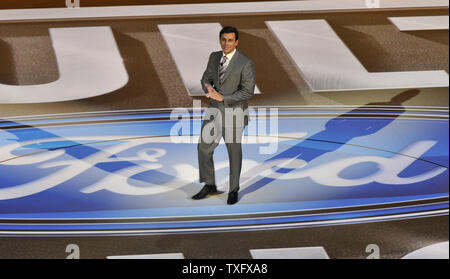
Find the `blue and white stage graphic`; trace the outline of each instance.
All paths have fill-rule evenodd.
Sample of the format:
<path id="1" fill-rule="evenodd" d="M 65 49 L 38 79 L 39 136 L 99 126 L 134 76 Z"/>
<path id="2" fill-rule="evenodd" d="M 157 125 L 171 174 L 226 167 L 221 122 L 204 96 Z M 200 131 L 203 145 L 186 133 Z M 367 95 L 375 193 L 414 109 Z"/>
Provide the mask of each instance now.
<path id="1" fill-rule="evenodd" d="M 195 202 L 191 198 L 202 186 L 198 181 L 197 142 L 201 125 L 201 112 L 187 111 L 185 120 L 172 120 L 169 110 L 155 110 L 78 114 L 4 119 L 0 124 L 0 233 L 15 235 L 55 235 L 124 234 L 243 230 L 343 224 L 430 216 L 448 214 L 449 175 L 448 170 L 448 109 L 402 108 L 368 107 L 357 108 L 312 108 L 305 107 L 279 108 L 275 127 L 268 110 L 251 111 L 251 125 L 245 129 L 243 140 L 243 162 L 239 203 L 232 206 L 226 204 L 229 169 L 226 149 L 223 143 L 215 151 L 216 181 L 223 194 Z"/>

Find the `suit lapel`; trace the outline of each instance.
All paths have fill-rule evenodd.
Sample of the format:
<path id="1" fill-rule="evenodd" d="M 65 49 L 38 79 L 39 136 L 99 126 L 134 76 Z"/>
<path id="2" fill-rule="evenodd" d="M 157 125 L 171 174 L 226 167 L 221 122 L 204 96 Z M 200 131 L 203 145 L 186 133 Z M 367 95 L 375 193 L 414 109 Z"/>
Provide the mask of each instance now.
<path id="1" fill-rule="evenodd" d="M 215 60 L 215 68 L 217 73 L 216 76 L 216 80 L 218 82 L 214 84 L 220 85 L 219 84 L 219 71 L 220 61 L 222 57 L 222 51 L 218 52 L 217 58 Z"/>

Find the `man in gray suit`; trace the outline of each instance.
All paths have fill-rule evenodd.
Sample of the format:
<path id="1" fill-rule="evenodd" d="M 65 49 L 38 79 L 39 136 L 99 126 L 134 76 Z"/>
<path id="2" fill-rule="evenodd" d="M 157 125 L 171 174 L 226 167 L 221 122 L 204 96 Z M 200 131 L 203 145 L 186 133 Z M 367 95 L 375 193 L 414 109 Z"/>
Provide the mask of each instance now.
<path id="1" fill-rule="evenodd" d="M 255 87 L 255 71 L 253 61 L 237 50 L 239 34 L 236 28 L 227 26 L 220 31 L 219 38 L 222 51 L 214 52 L 210 55 L 207 67 L 201 80 L 201 84 L 210 101 L 204 116 L 198 147 L 198 154 L 200 182 L 206 183 L 201 191 L 192 197 L 196 200 L 205 198 L 210 195 L 218 193 L 215 182 L 213 154 L 223 135 L 228 152 L 230 167 L 228 204 L 233 204 L 238 201 L 239 181 L 242 163 L 242 156 L 241 139 L 243 131 L 249 120 L 247 100 L 253 96 Z"/>

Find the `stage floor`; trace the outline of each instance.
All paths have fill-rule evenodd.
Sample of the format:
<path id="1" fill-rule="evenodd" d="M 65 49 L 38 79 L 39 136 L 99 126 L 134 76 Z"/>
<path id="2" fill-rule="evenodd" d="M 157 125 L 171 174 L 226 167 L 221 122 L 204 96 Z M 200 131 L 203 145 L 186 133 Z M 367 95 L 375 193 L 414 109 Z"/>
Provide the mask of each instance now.
<path id="1" fill-rule="evenodd" d="M 90 257 L 105 257 L 117 255 L 160 254 L 173 253 L 177 256 L 200 258 L 247 258 L 252 256 L 250 250 L 268 248 L 321 247 L 327 257 L 364 258 L 366 246 L 375 242 L 388 258 L 399 258 L 427 245 L 446 241 L 448 237 L 448 132 L 448 110 L 440 108 L 362 106 L 358 107 L 266 107 L 252 108 L 250 125 L 246 128 L 242 140 L 244 157 L 239 202 L 231 206 L 226 204 L 228 185 L 228 158 L 223 139 L 214 155 L 217 185 L 223 193 L 198 202 L 189 198 L 203 186 L 198 182 L 197 145 L 203 110 L 180 109 L 176 116 L 168 110 L 142 110 L 9 118 L 0 123 L 0 173 L 2 180 L 0 191 L 0 229 L 2 246 L 17 244 L 16 252 L 2 248 L 0 257 L 23 256 L 56 257 L 65 253 L 55 248 L 68 239 L 75 240 L 84 248 L 101 245 L 83 255 Z M 188 243 L 177 246 L 150 245 L 145 248 L 114 241 L 118 237 L 137 243 L 141 238 L 150 243 L 159 242 Z M 238 251 L 223 249 L 223 245 L 232 239 L 240 241 L 254 239 Z M 207 242 L 208 252 L 195 251 L 194 241 Z M 45 244 L 52 248 L 43 253 L 30 247 Z M 358 240 L 348 248 L 351 236 L 357 232 Z M 332 236 L 347 240 L 331 243 Z"/>

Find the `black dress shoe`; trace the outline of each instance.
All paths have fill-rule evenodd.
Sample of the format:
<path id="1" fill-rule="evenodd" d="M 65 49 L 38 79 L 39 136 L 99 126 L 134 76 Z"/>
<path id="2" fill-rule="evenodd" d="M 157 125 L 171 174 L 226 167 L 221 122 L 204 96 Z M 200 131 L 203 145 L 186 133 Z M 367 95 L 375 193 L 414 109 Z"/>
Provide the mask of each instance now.
<path id="1" fill-rule="evenodd" d="M 201 191 L 192 197 L 192 199 L 197 200 L 203 199 L 210 195 L 214 194 L 218 194 L 221 192 L 218 192 L 216 186 L 214 185 L 205 185 L 201 190 Z"/>
<path id="2" fill-rule="evenodd" d="M 228 197 L 227 204 L 231 205 L 237 203 L 238 201 L 238 193 L 236 192 L 232 192 L 230 193 L 229 193 Z"/>

